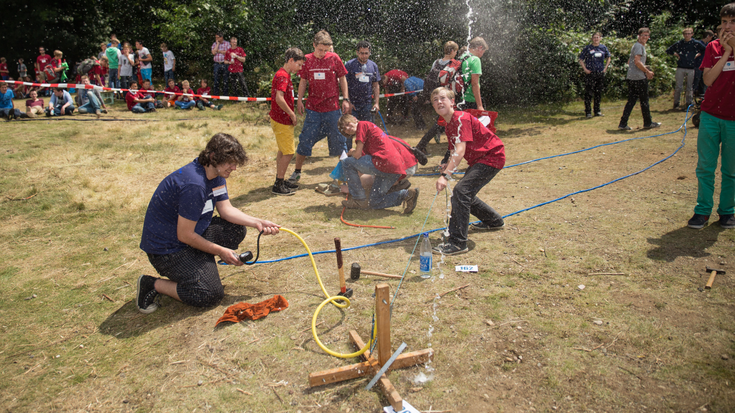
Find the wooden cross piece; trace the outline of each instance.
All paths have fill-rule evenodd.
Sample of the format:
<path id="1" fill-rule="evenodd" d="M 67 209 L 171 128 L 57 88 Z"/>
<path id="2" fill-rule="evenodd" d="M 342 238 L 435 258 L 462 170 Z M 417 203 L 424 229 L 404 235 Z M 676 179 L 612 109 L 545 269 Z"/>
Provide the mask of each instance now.
<path id="1" fill-rule="evenodd" d="M 365 376 L 375 376 L 391 356 L 390 320 L 389 287 L 386 283 L 379 283 L 375 289 L 375 299 L 377 338 L 377 348 L 378 358 L 373 357 L 369 350 L 361 355 L 362 362 L 348 366 L 313 373 L 309 374 L 309 386 L 314 387 L 344 381 Z M 433 359 L 433 349 L 426 349 L 400 354 L 378 381 L 379 386 L 395 411 L 403 410 L 403 400 L 387 377 L 387 373 L 394 369 L 398 369 L 429 362 Z M 366 345 L 356 331 L 352 330 L 349 334 L 350 340 L 359 350 Z"/>

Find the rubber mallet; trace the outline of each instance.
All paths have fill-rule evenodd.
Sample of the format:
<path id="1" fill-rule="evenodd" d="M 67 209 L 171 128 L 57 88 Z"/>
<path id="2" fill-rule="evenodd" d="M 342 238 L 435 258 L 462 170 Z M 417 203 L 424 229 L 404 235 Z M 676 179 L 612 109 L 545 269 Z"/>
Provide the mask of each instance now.
<path id="1" fill-rule="evenodd" d="M 404 277 L 396 275 L 387 274 L 376 272 L 361 270 L 359 263 L 353 263 L 351 267 L 351 276 L 350 274 L 352 280 L 359 280 L 361 273 L 389 278 L 400 279 Z"/>
<path id="2" fill-rule="evenodd" d="M 707 267 L 706 266 L 706 271 L 711 274 L 710 275 L 710 276 L 705 287 L 705 289 L 711 289 L 712 286 L 714 281 L 717 274 L 725 274 L 727 273 L 723 270 Z"/>
<path id="3" fill-rule="evenodd" d="M 341 247 L 341 241 L 339 237 L 334 239 L 336 253 L 338 270 L 339 274 L 340 288 L 339 296 L 343 296 L 349 298 L 353 295 L 353 290 L 346 288 L 345 277 L 343 266 L 343 261 Z"/>

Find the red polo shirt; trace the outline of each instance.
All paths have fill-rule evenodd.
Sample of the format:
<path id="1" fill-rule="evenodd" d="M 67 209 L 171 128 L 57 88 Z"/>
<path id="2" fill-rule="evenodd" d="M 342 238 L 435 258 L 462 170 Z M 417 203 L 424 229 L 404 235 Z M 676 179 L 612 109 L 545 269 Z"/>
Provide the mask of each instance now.
<path id="1" fill-rule="evenodd" d="M 343 63 L 338 55 L 328 51 L 323 59 L 317 59 L 313 53 L 305 55 L 305 62 L 298 74 L 303 79 L 308 80 L 308 96 L 306 100 L 306 108 L 321 113 L 333 111 L 339 109 L 339 84 L 338 79 L 346 75 L 347 71 Z"/>

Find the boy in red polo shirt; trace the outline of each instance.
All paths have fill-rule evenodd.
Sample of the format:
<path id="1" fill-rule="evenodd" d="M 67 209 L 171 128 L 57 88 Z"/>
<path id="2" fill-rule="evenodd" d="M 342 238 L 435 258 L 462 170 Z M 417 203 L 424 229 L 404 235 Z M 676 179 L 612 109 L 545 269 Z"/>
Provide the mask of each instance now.
<path id="1" fill-rule="evenodd" d="M 358 121 L 353 115 L 345 114 L 339 120 L 340 131 L 346 136 L 355 136 L 355 148 L 351 150 L 349 156 L 341 161 L 342 166 L 352 199 L 341 202 L 344 207 L 354 209 L 382 209 L 399 205 L 405 202 L 404 214 L 409 214 L 415 209 L 420 189 L 402 189 L 390 192 L 391 187 L 398 181 L 408 175 L 413 175 L 417 167 L 417 162 L 407 143 L 399 139 L 388 135 L 373 123 L 368 121 Z M 369 200 L 365 195 L 359 173 L 374 175 L 374 181 L 370 192 Z"/>
<path id="2" fill-rule="evenodd" d="M 230 80 L 240 84 L 240 90 L 238 94 L 233 87 L 232 92 L 235 96 L 248 97 L 249 93 L 243 72 L 244 71 L 243 64 L 246 59 L 246 54 L 242 48 L 237 45 L 238 39 L 233 36 L 230 41 L 231 48 L 225 54 L 230 58 L 226 58 L 225 63 L 228 63 L 228 69 L 230 73 Z"/>
<path id="3" fill-rule="evenodd" d="M 271 192 L 276 195 L 294 195 L 293 189 L 298 189 L 298 185 L 285 180 L 286 171 L 295 151 L 294 138 L 294 129 L 297 119 L 294 109 L 293 88 L 290 74 L 299 72 L 303 66 L 305 58 L 303 52 L 297 48 L 289 48 L 285 53 L 285 64 L 275 74 L 272 83 L 272 89 L 270 117 L 270 122 L 278 145 L 277 160 L 277 176 Z"/>
<path id="4" fill-rule="evenodd" d="M 693 217 L 688 222 L 688 227 L 696 229 L 703 228 L 707 223 L 714 206 L 713 201 L 715 182 L 715 173 L 721 150 L 721 189 L 718 208 L 719 223 L 722 228 L 729 229 L 735 228 L 735 56 L 735 3 L 729 3 L 721 9 L 721 28 L 718 39 L 711 42 L 707 45 L 702 63 L 700 68 L 703 72 L 703 81 L 708 86 L 701 108 L 701 115 L 697 143 L 698 161 L 696 169 L 696 175 L 698 179 L 698 195 Z"/>
<path id="5" fill-rule="evenodd" d="M 343 63 L 338 55 L 330 51 L 332 44 L 332 39 L 328 32 L 322 30 L 315 35 L 313 43 L 314 52 L 305 56 L 305 62 L 302 68 L 298 73 L 302 80 L 299 84 L 297 110 L 300 115 L 306 114 L 296 153 L 295 171 L 289 179 L 294 184 L 300 179 L 302 166 L 306 158 L 311 155 L 313 146 L 327 134 L 329 145 L 329 155 L 338 157 L 352 146 L 351 142 L 339 133 L 337 125 L 340 116 L 339 93 L 341 89 L 343 99 L 342 108 L 345 113 L 349 112 L 350 108 L 349 96 L 346 77 L 347 71 Z M 309 95 L 306 101 L 306 113 L 304 108 L 303 97 L 307 89 L 308 84 Z"/>
<path id="6" fill-rule="evenodd" d="M 478 198 L 477 194 L 504 167 L 505 161 L 504 145 L 498 137 L 484 126 L 478 119 L 466 112 L 453 110 L 455 96 L 452 91 L 442 87 L 434 90 L 431 95 L 432 105 L 438 115 L 446 121 L 447 125 L 445 129 L 448 140 L 448 148 L 451 154 L 436 184 L 437 192 L 446 189 L 451 174 L 455 172 L 463 157 L 467 161 L 468 167 L 462 179 L 456 184 L 451 197 L 452 210 L 448 230 L 449 236 L 444 242 L 433 249 L 434 254 L 455 255 L 467 252 L 468 228 L 470 213 L 480 219 L 480 223 L 472 225 L 472 229 L 478 231 L 497 230 L 504 227 L 503 217 L 491 207 Z"/>

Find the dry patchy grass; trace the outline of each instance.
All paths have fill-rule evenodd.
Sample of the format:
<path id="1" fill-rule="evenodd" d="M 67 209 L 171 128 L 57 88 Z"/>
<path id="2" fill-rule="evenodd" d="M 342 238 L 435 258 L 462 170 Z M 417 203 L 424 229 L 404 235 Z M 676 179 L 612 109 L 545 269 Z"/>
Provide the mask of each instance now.
<path id="1" fill-rule="evenodd" d="M 443 227 L 446 211 L 444 194 L 433 200 L 434 176 L 411 179 L 423 192 L 415 213 L 406 217 L 397 209 L 346 214 L 346 219 L 359 223 L 396 225 L 396 230 L 351 228 L 339 223 L 339 198 L 326 198 L 311 190 L 335 165 L 321 142 L 304 168 L 303 185 L 295 197 L 275 198 L 269 192 L 275 172 L 275 146 L 263 106 L 230 105 L 222 112 L 165 111 L 134 117 L 117 106 L 111 116 L 132 121 L 105 122 L 69 120 L 16 122 L 0 125 L 0 187 L 5 224 L 0 229 L 0 314 L 3 342 L 0 346 L 0 405 L 11 411 L 316 411 L 375 412 L 388 403 L 378 391 L 364 392 L 364 379 L 309 390 L 307 374 L 351 363 L 324 354 L 315 344 L 308 329 L 313 311 L 323 298 L 307 258 L 246 267 L 222 267 L 226 296 L 219 306 L 201 311 L 164 298 L 163 308 L 148 316 L 138 313 L 133 302 L 136 276 L 155 273 L 138 247 L 144 212 L 152 192 L 165 175 L 192 160 L 214 132 L 232 133 L 242 141 L 252 160 L 228 180 L 233 203 L 250 214 L 273 220 L 299 233 L 314 251 L 333 249 L 333 238 L 339 235 L 345 248 L 418 234 L 428 212 L 428 229 Z M 412 351 L 431 346 L 436 352 L 431 371 L 422 365 L 388 374 L 402 396 L 421 410 L 486 411 L 724 411 L 734 411 L 733 275 L 719 276 L 712 291 L 701 292 L 706 264 L 732 270 L 735 233 L 712 225 L 699 232 L 684 228 L 696 198 L 696 131 L 689 130 L 685 146 L 676 156 L 640 175 L 507 218 L 505 232 L 471 235 L 470 254 L 445 259 L 431 280 L 420 280 L 413 262 L 393 308 L 393 347 L 404 340 Z M 481 193 L 481 198 L 506 214 L 635 172 L 670 154 L 680 145 L 682 131 L 503 170 Z M 615 129 L 622 102 L 607 103 L 605 118 L 584 119 L 580 103 L 559 107 L 501 110 L 498 127 L 510 164 L 651 133 L 640 130 L 620 135 Z M 327 307 L 322 313 L 321 340 L 337 351 L 349 351 L 347 332 L 353 328 L 366 337 L 369 330 L 375 277 L 365 276 L 349 286 L 355 290 L 352 308 L 342 311 Z M 345 263 L 359 261 L 365 269 L 402 275 L 415 242 L 410 240 L 345 252 Z M 291 307 L 260 320 L 213 328 L 226 307 L 239 301 L 259 302 L 276 294 L 285 295 Z M 262 239 L 262 260 L 304 253 L 302 245 L 288 233 Z M 674 131 L 685 118 L 682 112 L 667 112 L 669 99 L 653 101 L 654 119 L 665 123 L 660 132 Z M 324 254 L 314 257 L 329 292 L 338 292 L 334 255 Z M 389 131 L 415 144 L 421 134 L 405 126 Z M 454 273 L 457 264 L 479 264 L 478 274 Z M 446 147 L 431 143 L 434 162 Z M 471 286 L 436 299 L 436 295 L 466 284 Z M 241 249 L 255 249 L 252 233 Z M 423 373 L 433 378 L 423 383 L 417 381 Z M 630 124 L 641 123 L 636 111 Z M 388 281 L 394 293 L 398 282 Z"/>

